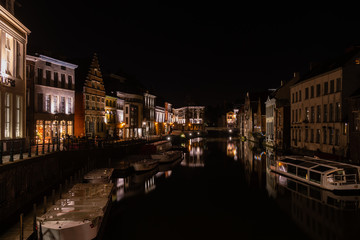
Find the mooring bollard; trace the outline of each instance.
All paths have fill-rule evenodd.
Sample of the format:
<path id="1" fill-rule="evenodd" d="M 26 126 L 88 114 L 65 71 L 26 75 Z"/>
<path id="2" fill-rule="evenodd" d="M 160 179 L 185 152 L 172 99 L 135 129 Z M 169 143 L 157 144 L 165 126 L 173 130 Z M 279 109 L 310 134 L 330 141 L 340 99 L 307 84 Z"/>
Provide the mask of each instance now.
<path id="1" fill-rule="evenodd" d="M 20 240 L 23 240 L 23 231 L 24 233 L 23 225 L 24 227 L 23 220 L 23 213 L 21 213 L 20 216 Z"/>
<path id="2" fill-rule="evenodd" d="M 13 145 L 13 141 L 11 141 L 10 156 L 9 162 L 14 162 L 14 157 L 13 154 L 14 156 Z"/>

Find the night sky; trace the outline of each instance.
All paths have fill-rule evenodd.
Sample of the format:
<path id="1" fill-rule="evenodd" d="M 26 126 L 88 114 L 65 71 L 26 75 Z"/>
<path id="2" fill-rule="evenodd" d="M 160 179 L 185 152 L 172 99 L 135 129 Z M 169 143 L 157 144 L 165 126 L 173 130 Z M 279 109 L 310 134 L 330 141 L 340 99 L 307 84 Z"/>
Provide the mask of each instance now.
<path id="1" fill-rule="evenodd" d="M 29 37 L 28 50 L 32 52 L 48 52 L 50 56 L 64 56 L 70 59 L 91 56 L 93 52 L 97 52 L 103 73 L 122 71 L 133 76 L 154 93 L 178 106 L 184 105 L 186 101 L 191 101 L 195 104 L 208 105 L 221 104 L 225 101 L 234 101 L 240 98 L 244 92 L 278 87 L 281 80 L 289 80 L 295 72 L 303 72 L 307 70 L 310 62 L 316 62 L 336 56 L 344 52 L 347 47 L 360 43 L 360 31 L 357 7 L 349 5 L 344 7 L 330 5 L 319 7 L 291 2 L 291 5 L 277 4 L 266 5 L 257 1 L 252 4 L 245 4 L 238 1 L 143 1 L 79 1 L 19 0 L 22 6 L 16 8 L 15 16 L 32 31 Z"/>

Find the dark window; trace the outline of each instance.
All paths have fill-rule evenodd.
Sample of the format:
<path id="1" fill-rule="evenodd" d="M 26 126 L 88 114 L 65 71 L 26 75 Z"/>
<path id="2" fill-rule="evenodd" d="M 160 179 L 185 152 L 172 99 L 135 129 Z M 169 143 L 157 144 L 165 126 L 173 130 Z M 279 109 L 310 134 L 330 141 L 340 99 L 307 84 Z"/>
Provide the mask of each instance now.
<path id="1" fill-rule="evenodd" d="M 51 63 L 49 62 L 44 63 L 47 65 L 45 66 L 51 66 Z"/>
<path id="2" fill-rule="evenodd" d="M 58 85 L 58 79 L 59 81 L 58 76 L 58 72 L 54 72 L 54 87 L 57 87 Z"/>
<path id="3" fill-rule="evenodd" d="M 333 121 L 334 113 L 333 115 L 334 111 L 333 105 L 331 102 L 329 105 L 329 122 L 333 122 Z"/>
<path id="4" fill-rule="evenodd" d="M 72 89 L 72 76 L 68 76 L 68 89 Z"/>
<path id="5" fill-rule="evenodd" d="M 297 170 L 297 176 L 301 177 L 302 178 L 307 178 L 308 169 L 307 171 L 307 169 L 299 168 Z"/>
<path id="6" fill-rule="evenodd" d="M 310 181 L 318 183 L 322 182 L 321 181 L 321 174 L 316 172 L 310 171 Z"/>
<path id="7" fill-rule="evenodd" d="M 324 104 L 323 111 L 323 122 L 327 122 L 327 114 L 328 116 L 327 109 L 327 104 Z"/>
<path id="8" fill-rule="evenodd" d="M 309 97 L 309 89 L 307 88 L 305 88 L 305 99 L 308 99 Z"/>
<path id="9" fill-rule="evenodd" d="M 324 85 L 324 95 L 327 95 L 328 93 L 328 82 L 325 82 Z"/>
<path id="10" fill-rule="evenodd" d="M 61 74 L 61 88 L 65 88 L 65 74 Z"/>
<path id="11" fill-rule="evenodd" d="M 336 91 L 340 91 L 341 89 L 341 78 L 337 78 L 336 81 Z"/>
<path id="12" fill-rule="evenodd" d="M 311 98 L 314 98 L 314 86 L 311 86 Z"/>
<path id="13" fill-rule="evenodd" d="M 300 90 L 299 92 L 299 101 L 303 100 L 302 99 L 302 95 Z"/>
<path id="14" fill-rule="evenodd" d="M 321 107 L 319 104 L 317 107 L 317 118 L 316 118 L 318 123 L 321 122 Z"/>
<path id="15" fill-rule="evenodd" d="M 61 70 L 66 70 L 66 67 L 65 66 L 61 66 Z"/>
<path id="16" fill-rule="evenodd" d="M 296 175 L 296 167 L 292 165 L 288 165 L 288 167 L 287 172 L 292 174 Z"/>
<path id="17" fill-rule="evenodd" d="M 43 69 L 39 68 L 38 69 L 38 84 L 42 84 L 43 73 Z"/>
<path id="18" fill-rule="evenodd" d="M 322 85 L 318 84 L 316 86 L 316 97 L 319 97 L 321 94 L 321 86 Z"/>
<path id="19" fill-rule="evenodd" d="M 43 94 L 42 93 L 38 93 L 37 97 L 38 95 L 38 112 L 43 112 Z"/>
<path id="20" fill-rule="evenodd" d="M 49 86 L 50 86 L 51 76 L 51 71 L 47 70 L 46 71 L 46 85 Z"/>
<path id="21" fill-rule="evenodd" d="M 334 80 L 331 80 L 330 83 L 330 93 L 334 93 L 335 88 L 334 84 Z"/>

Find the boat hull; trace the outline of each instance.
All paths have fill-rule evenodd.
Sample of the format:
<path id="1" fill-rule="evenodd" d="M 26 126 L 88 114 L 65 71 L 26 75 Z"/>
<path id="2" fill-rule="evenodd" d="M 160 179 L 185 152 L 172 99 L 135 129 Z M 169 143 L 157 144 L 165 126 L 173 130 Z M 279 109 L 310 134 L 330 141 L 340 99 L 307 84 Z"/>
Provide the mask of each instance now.
<path id="1" fill-rule="evenodd" d="M 97 235 L 99 229 L 98 226 L 94 226 L 91 221 L 48 221 L 43 223 L 41 227 L 42 231 L 42 240 L 67 240 L 71 239 L 84 240 L 89 240 L 94 239 Z"/>
<path id="2" fill-rule="evenodd" d="M 151 170 L 157 167 L 158 165 L 158 161 L 149 161 L 147 162 L 138 162 L 133 164 L 133 167 L 136 172 L 140 172 L 147 171 Z"/>

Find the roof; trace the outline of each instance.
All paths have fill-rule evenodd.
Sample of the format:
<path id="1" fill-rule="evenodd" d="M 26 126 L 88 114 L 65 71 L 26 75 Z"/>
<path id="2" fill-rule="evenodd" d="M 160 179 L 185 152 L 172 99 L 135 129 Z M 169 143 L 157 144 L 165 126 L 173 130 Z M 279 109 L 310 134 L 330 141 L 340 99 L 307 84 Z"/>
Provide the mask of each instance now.
<path id="1" fill-rule="evenodd" d="M 354 46 L 353 48 L 343 54 L 332 59 L 327 60 L 321 63 L 317 64 L 308 72 L 303 75 L 295 84 L 302 82 L 314 77 L 325 73 L 336 69 L 340 67 L 344 67 L 347 63 L 355 57 L 360 54 L 360 47 L 358 46 Z"/>

